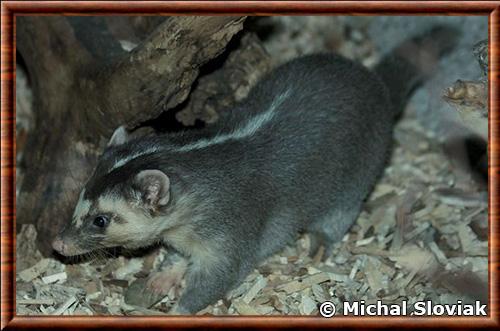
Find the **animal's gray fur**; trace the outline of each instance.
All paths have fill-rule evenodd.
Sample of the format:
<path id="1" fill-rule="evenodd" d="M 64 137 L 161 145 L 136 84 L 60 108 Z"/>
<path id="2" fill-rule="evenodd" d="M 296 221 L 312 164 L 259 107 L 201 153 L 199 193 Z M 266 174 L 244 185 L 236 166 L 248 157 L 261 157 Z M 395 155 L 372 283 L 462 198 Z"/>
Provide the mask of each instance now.
<path id="1" fill-rule="evenodd" d="M 281 249 L 302 231 L 309 231 L 317 243 L 328 247 L 342 237 L 358 216 L 363 202 L 383 170 L 390 150 L 394 119 L 401 109 L 409 90 L 421 80 L 419 69 L 403 58 L 393 54 L 383 60 L 376 70 L 383 78 L 358 64 L 339 56 L 323 54 L 301 57 L 277 68 L 259 82 L 244 101 L 227 113 L 216 127 L 201 131 L 141 138 L 107 148 L 94 174 L 86 186 L 84 198 L 93 201 L 102 195 L 119 196 L 131 201 L 137 196 L 134 178 L 143 169 L 159 169 L 170 178 L 170 202 L 149 216 L 172 222 L 167 216 L 179 209 L 181 199 L 187 197 L 190 205 L 189 216 L 165 227 L 165 234 L 156 234 L 146 245 L 162 239 L 184 254 L 191 254 L 186 289 L 179 301 L 179 312 L 195 312 L 223 297 L 226 292 L 235 286 L 265 258 Z M 207 249 L 206 255 L 184 248 L 182 240 L 169 243 L 167 232 L 188 229 L 187 242 Z M 248 123 L 270 110 L 272 117 L 263 118 L 256 130 L 251 130 Z M 85 240 L 79 232 L 80 245 L 85 245 Z M 433 38 L 437 33 L 433 31 L 424 38 Z M 417 39 L 417 46 L 422 46 L 421 39 Z M 68 229 L 66 235 L 76 230 Z"/>

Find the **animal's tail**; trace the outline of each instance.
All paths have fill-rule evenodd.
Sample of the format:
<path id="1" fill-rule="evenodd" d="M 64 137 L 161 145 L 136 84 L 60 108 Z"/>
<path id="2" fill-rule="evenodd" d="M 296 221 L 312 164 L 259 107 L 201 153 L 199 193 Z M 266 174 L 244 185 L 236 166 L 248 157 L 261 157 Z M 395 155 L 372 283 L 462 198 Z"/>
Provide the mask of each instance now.
<path id="1" fill-rule="evenodd" d="M 412 91 L 422 83 L 427 78 L 432 75 L 440 57 L 451 51 L 455 47 L 460 35 L 460 29 L 447 26 L 436 26 L 425 33 L 401 44 L 391 52 L 382 58 L 375 68 L 375 72 L 380 76 L 388 88 L 393 107 L 393 111 L 396 116 L 400 114 L 404 108 Z"/>

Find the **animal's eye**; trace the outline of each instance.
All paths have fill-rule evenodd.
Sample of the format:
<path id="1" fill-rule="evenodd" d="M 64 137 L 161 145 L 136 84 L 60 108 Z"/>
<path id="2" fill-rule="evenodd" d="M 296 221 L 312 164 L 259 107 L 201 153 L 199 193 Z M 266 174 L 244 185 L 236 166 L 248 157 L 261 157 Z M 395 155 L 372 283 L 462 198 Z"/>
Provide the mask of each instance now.
<path id="1" fill-rule="evenodd" d="M 98 216 L 94 219 L 93 224 L 98 227 L 103 228 L 107 226 L 109 222 L 109 221 L 108 217 L 104 216 L 100 215 L 102 216 Z"/>

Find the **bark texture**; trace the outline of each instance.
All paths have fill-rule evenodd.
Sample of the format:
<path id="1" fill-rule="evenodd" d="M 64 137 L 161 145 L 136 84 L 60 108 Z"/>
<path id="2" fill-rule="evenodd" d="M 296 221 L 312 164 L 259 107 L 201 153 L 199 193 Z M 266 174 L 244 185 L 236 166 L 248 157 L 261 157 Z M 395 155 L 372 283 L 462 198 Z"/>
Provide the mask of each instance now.
<path id="1" fill-rule="evenodd" d="M 487 76 L 488 70 L 488 44 L 487 40 L 483 40 L 475 45 L 472 50 L 483 72 L 483 76 L 478 80 L 457 80 L 454 84 L 445 91 L 443 98 L 451 105 L 455 108 L 466 126 L 481 137 L 486 141 L 488 140 L 488 80 Z"/>
<path id="2" fill-rule="evenodd" d="M 35 128 L 28 134 L 21 164 L 25 173 L 17 200 L 17 223 L 35 223 L 39 234 L 41 251 L 45 254 L 51 253 L 50 241 L 71 216 L 78 194 L 89 175 L 112 132 L 121 124 L 133 129 L 169 110 L 190 107 L 184 114 L 194 113 L 207 114 L 209 94 L 214 91 L 216 96 L 234 75 L 237 86 L 224 90 L 225 101 L 215 102 L 213 107 L 227 105 L 236 100 L 234 93 L 242 86 L 250 85 L 253 79 L 248 70 L 238 70 L 238 58 L 254 58 L 255 72 L 263 72 L 266 68 L 266 54 L 252 37 L 244 37 L 234 52 L 228 55 L 222 54 L 230 41 L 243 27 L 244 17 L 143 17 L 139 18 L 71 17 L 56 16 L 40 17 L 19 16 L 17 20 L 17 48 L 27 67 L 33 91 L 33 102 L 35 117 Z M 203 77 L 204 66 L 220 58 L 222 65 Z M 128 52 L 123 45 L 138 45 Z M 188 100 L 191 91 L 203 91 L 192 97 Z M 261 50 L 251 56 L 252 48 Z M 207 116 L 197 116 L 206 121 Z M 129 40 L 122 40 L 129 35 Z"/>

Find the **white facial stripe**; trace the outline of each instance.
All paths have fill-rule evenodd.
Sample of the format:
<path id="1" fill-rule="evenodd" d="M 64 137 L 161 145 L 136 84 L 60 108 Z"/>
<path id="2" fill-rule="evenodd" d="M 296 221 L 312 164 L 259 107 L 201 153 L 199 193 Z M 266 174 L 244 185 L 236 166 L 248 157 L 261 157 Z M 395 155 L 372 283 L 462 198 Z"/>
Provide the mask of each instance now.
<path id="1" fill-rule="evenodd" d="M 133 154 L 129 155 L 124 158 L 119 160 L 113 165 L 109 171 L 109 172 L 126 164 L 130 161 L 134 159 L 143 155 L 150 154 L 159 151 L 159 147 L 155 146 L 142 151 L 139 151 Z"/>
<path id="2" fill-rule="evenodd" d="M 75 225 L 77 228 L 81 226 L 83 221 L 83 217 L 88 214 L 89 210 L 90 212 L 91 202 L 88 200 L 84 200 L 85 189 L 83 189 L 80 194 L 78 202 L 75 208 L 72 220 Z"/>
<path id="3" fill-rule="evenodd" d="M 209 146 L 223 143 L 229 140 L 242 139 L 251 136 L 272 120 L 275 115 L 275 109 L 283 103 L 290 94 L 290 90 L 285 91 L 287 92 L 281 94 L 273 100 L 268 110 L 258 115 L 251 119 L 242 127 L 238 128 L 231 133 L 219 135 L 210 140 L 206 139 L 202 139 L 194 143 L 183 146 L 176 150 L 181 152 L 204 148 Z"/>
<path id="4" fill-rule="evenodd" d="M 140 214 L 134 212 L 130 205 L 126 201 L 119 197 L 115 197 L 107 195 L 99 197 L 98 202 L 98 210 L 104 213 L 111 213 L 121 215 L 127 222 L 131 222 L 136 220 Z"/>
<path id="5" fill-rule="evenodd" d="M 106 236 L 104 241 L 109 244 L 118 245 L 123 245 L 130 244 L 132 241 L 146 246 L 152 241 L 152 234 L 158 235 L 155 225 L 151 221 L 145 214 L 134 210 L 125 200 L 120 197 L 108 196 L 103 196 L 98 199 L 98 208 L 100 212 L 118 214 L 124 222 L 123 223 L 111 222 L 107 230 Z"/>

